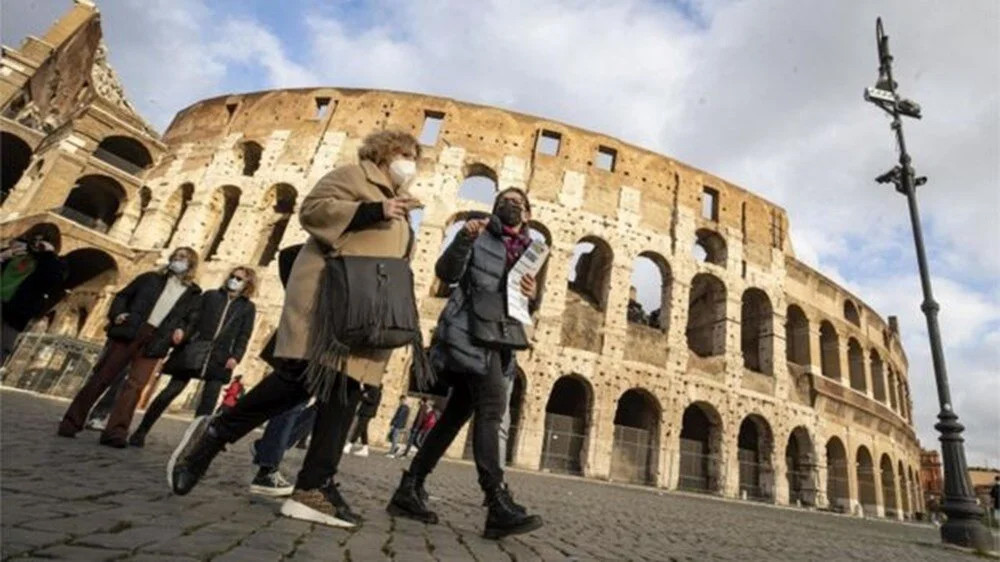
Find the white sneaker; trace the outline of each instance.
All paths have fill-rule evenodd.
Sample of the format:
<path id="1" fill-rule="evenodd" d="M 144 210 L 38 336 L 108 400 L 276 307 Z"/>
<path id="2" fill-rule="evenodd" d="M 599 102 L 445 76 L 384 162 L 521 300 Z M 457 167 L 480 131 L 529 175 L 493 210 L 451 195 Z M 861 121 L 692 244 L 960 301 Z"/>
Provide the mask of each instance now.
<path id="1" fill-rule="evenodd" d="M 364 445 L 355 451 L 353 451 L 353 454 L 360 457 L 368 457 L 369 455 L 369 447 L 366 445 Z"/>
<path id="2" fill-rule="evenodd" d="M 350 442 L 344 446 L 343 450 L 343 454 L 349 454 L 353 452 L 353 446 Z"/>
<path id="3" fill-rule="evenodd" d="M 102 431 L 106 429 L 107 419 L 105 418 L 91 418 L 85 425 L 85 429 L 90 430 L 98 431 Z"/>

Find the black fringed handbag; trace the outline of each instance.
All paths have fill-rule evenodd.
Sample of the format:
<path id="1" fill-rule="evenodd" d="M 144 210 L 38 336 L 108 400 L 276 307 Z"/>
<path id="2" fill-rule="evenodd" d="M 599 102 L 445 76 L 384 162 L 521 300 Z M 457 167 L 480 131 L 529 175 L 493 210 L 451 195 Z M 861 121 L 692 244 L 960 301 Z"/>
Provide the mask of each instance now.
<path id="1" fill-rule="evenodd" d="M 425 353 L 414 294 L 413 274 L 408 260 L 402 258 L 357 256 L 339 256 L 327 258 L 315 309 L 310 364 L 306 372 L 307 384 L 312 394 L 325 401 L 332 395 L 337 372 L 344 372 L 351 350 L 372 349 L 393 349 L 410 345 L 413 352 L 414 371 L 419 388 L 430 388 L 435 378 Z"/>

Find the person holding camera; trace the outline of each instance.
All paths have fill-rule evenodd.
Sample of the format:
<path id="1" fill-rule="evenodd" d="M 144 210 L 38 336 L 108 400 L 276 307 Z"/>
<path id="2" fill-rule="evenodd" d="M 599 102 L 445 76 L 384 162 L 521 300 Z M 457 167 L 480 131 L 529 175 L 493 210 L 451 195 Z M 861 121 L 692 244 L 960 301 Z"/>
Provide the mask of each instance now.
<path id="1" fill-rule="evenodd" d="M 60 296 L 67 274 L 67 266 L 58 255 L 61 239 L 60 231 L 52 224 L 38 224 L 29 229 L 0 252 L 0 313 L 2 328 L 0 354 L 0 365 L 12 354 L 17 339 L 31 321 L 42 316 L 50 305 Z"/>

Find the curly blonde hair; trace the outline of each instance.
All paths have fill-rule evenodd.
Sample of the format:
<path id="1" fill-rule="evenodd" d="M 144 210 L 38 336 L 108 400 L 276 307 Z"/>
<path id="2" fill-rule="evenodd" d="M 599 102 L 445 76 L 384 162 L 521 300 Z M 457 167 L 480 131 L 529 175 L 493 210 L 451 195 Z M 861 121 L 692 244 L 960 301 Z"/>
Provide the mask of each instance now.
<path id="1" fill-rule="evenodd" d="M 230 275 L 237 272 L 243 272 L 246 277 L 246 283 L 242 292 L 241 295 L 249 299 L 253 298 L 256 294 L 257 286 L 257 276 L 255 270 L 248 266 L 237 266 L 230 273 Z"/>
<path id="2" fill-rule="evenodd" d="M 421 154 L 421 148 L 416 138 L 409 133 L 399 130 L 384 130 L 369 134 L 364 140 L 358 151 L 359 160 L 368 160 L 379 166 L 388 164 L 392 156 L 412 147 L 418 158 Z"/>

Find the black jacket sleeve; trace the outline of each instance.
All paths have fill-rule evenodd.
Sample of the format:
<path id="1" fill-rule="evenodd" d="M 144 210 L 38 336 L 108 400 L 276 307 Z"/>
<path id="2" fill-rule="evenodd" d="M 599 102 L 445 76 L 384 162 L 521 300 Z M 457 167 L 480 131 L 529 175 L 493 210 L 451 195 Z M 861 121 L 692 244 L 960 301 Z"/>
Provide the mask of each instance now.
<path id="1" fill-rule="evenodd" d="M 476 239 L 467 234 L 463 227 L 456 235 L 452 242 L 436 262 L 435 273 L 443 282 L 451 284 L 459 282 L 467 267 L 474 243 Z"/>
<path id="2" fill-rule="evenodd" d="M 383 202 L 378 201 L 373 202 L 362 202 L 359 206 L 347 228 L 347 231 L 353 231 L 365 229 L 377 223 L 385 221 Z"/>
<path id="3" fill-rule="evenodd" d="M 108 315 L 108 319 L 112 324 L 118 315 L 128 312 L 130 303 L 132 299 L 142 285 L 150 281 L 155 276 L 159 273 L 151 272 L 146 272 L 138 276 L 134 279 L 124 288 L 116 294 L 109 309 Z"/>
<path id="4" fill-rule="evenodd" d="M 252 334 L 256 313 L 255 306 L 252 301 L 247 300 L 247 313 L 243 317 L 239 330 L 236 335 L 232 355 L 238 362 L 242 360 L 246 351 L 248 343 Z"/>
<path id="5" fill-rule="evenodd" d="M 199 324 L 203 305 L 206 299 L 204 294 L 199 289 L 197 294 L 192 300 L 180 324 L 181 328 L 184 332 L 184 341 L 189 341 L 194 336 Z"/>

